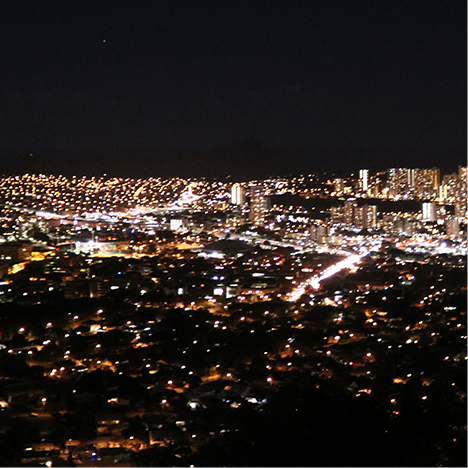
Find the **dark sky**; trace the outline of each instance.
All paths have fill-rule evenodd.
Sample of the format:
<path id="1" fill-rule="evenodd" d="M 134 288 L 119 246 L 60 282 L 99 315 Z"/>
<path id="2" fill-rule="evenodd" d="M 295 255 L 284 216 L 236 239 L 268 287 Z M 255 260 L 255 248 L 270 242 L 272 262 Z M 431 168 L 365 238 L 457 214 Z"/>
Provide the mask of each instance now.
<path id="1" fill-rule="evenodd" d="M 117 171 L 121 175 L 184 175 L 223 172 L 276 170 L 286 172 L 367 167 L 384 169 L 397 164 L 407 166 L 438 166 L 451 171 L 466 160 L 466 2 L 461 0 L 355 0 L 260 1 L 216 0 L 40 1 L 4 0 L 0 2 L 1 69 L 0 78 L 0 171 L 88 172 Z"/>

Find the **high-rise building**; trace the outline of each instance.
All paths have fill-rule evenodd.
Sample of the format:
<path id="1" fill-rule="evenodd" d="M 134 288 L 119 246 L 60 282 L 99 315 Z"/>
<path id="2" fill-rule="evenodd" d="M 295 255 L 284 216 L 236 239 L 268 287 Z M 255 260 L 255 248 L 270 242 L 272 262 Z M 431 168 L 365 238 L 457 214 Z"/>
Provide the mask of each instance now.
<path id="1" fill-rule="evenodd" d="M 436 221 L 436 215 L 435 204 L 432 202 L 425 202 L 423 203 L 422 204 L 422 221 L 425 222 L 432 222 Z"/>
<path id="2" fill-rule="evenodd" d="M 344 223 L 344 206 L 334 206 L 333 208 L 332 206 L 330 210 L 331 214 L 331 222 L 334 224 L 339 224 Z"/>
<path id="3" fill-rule="evenodd" d="M 376 227 L 377 225 L 377 206 L 375 205 L 367 205 L 367 204 L 362 207 L 362 228 L 365 229 L 372 229 Z"/>
<path id="4" fill-rule="evenodd" d="M 364 206 L 354 208 L 354 213 L 353 226 L 358 228 L 367 229 L 374 229 L 377 225 L 377 206 L 365 204 Z"/>
<path id="5" fill-rule="evenodd" d="M 467 204 L 468 201 L 466 197 L 466 191 L 464 197 L 457 198 L 457 199 L 454 204 L 455 206 L 455 216 L 457 217 L 464 218 L 468 217 L 468 208 Z"/>
<path id="6" fill-rule="evenodd" d="M 369 170 L 367 169 L 361 169 L 359 172 L 359 190 L 366 193 L 369 187 Z"/>
<path id="7" fill-rule="evenodd" d="M 237 205 L 243 205 L 245 201 L 245 192 L 243 187 L 239 183 L 235 183 L 232 187 L 231 192 L 231 203 Z"/>
<path id="8" fill-rule="evenodd" d="M 410 177 L 409 184 L 415 196 L 421 198 L 434 198 L 437 196 L 438 186 L 439 188 L 440 171 L 438 168 L 422 169 L 420 168 L 410 169 L 409 175 Z"/>
<path id="9" fill-rule="evenodd" d="M 414 197 L 430 199 L 437 198 L 440 179 L 440 170 L 437 168 L 415 168 L 411 169 L 405 168 L 392 168 L 388 170 L 388 184 L 391 196 L 405 199 Z"/>
<path id="10" fill-rule="evenodd" d="M 458 174 L 454 173 L 452 174 L 448 174 L 443 176 L 442 182 L 439 188 L 439 201 L 453 204 L 458 197 L 460 190 L 461 186 L 461 182 Z"/>
<path id="11" fill-rule="evenodd" d="M 347 226 L 354 226 L 355 224 L 355 219 L 357 207 L 357 203 L 355 199 L 353 198 L 349 198 L 351 199 L 346 200 L 344 204 L 344 221 Z"/>
<path id="12" fill-rule="evenodd" d="M 268 201 L 265 195 L 265 189 L 263 185 L 259 184 L 254 184 L 249 187 L 250 191 L 250 205 L 249 220 L 254 224 L 258 226 L 263 226 L 265 219 L 265 215 L 268 208 Z"/>
<path id="13" fill-rule="evenodd" d="M 467 217 L 467 190 L 466 171 L 466 167 L 460 166 L 458 173 L 444 175 L 442 182 L 439 188 L 439 201 L 443 203 L 454 205 L 455 209 L 455 217 Z"/>
<path id="14" fill-rule="evenodd" d="M 391 196 L 399 196 L 409 192 L 410 184 L 410 169 L 404 168 L 390 168 L 388 171 L 388 185 Z"/>
<path id="15" fill-rule="evenodd" d="M 455 216 L 464 218 L 468 216 L 468 210 L 467 187 L 467 166 L 459 166 L 458 177 L 459 181 L 458 188 L 456 196 L 455 205 Z"/>

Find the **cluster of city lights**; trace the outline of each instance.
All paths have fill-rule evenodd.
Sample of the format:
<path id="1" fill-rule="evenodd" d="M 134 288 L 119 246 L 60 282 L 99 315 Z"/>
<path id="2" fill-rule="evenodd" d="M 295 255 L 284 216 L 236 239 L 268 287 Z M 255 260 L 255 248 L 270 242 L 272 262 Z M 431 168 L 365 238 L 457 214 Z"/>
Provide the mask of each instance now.
<path id="1" fill-rule="evenodd" d="M 351 255 L 345 259 L 330 266 L 318 275 L 315 275 L 301 283 L 292 291 L 288 300 L 291 302 L 297 301 L 307 290 L 311 288 L 315 289 L 319 289 L 321 281 L 330 277 L 343 270 L 351 267 L 358 263 L 368 253 L 359 255 L 357 254 Z"/>

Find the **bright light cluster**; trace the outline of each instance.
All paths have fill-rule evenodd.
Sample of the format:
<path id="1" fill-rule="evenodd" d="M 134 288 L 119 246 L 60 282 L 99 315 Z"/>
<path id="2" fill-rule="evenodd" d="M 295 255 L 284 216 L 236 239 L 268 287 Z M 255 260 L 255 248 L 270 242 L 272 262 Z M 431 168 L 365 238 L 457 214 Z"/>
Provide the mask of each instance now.
<path id="1" fill-rule="evenodd" d="M 351 255 L 347 258 L 327 268 L 320 274 L 312 277 L 303 282 L 299 285 L 292 291 L 288 300 L 291 302 L 297 301 L 309 288 L 318 289 L 321 281 L 334 275 L 340 271 L 351 267 L 360 261 L 367 253 L 366 254 L 356 255 Z"/>

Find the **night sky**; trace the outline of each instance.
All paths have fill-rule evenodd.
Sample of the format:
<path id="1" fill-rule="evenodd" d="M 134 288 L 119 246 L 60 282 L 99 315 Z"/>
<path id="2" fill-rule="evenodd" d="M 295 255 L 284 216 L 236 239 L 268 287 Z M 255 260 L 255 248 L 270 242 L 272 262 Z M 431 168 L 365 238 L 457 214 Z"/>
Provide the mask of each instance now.
<path id="1" fill-rule="evenodd" d="M 30 172 L 90 174 L 104 172 L 120 176 L 261 175 L 327 170 L 384 169 L 398 165 L 408 167 L 440 167 L 445 171 L 455 171 L 458 164 L 466 164 L 466 2 L 461 0 L 249 1 L 228 0 L 208 1 L 133 1 L 38 1 L 4 0 L 0 2 L 1 67 L 0 80 L 0 173 Z"/>

